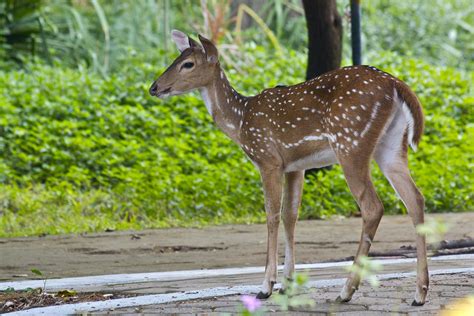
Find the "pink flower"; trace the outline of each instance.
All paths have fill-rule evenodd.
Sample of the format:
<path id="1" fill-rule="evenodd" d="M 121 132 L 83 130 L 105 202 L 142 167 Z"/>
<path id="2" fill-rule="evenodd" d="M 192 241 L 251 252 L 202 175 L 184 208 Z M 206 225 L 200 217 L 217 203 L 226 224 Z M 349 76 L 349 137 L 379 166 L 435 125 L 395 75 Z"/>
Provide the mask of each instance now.
<path id="1" fill-rule="evenodd" d="M 241 300 L 243 303 L 245 307 L 249 312 L 253 312 L 257 310 L 261 305 L 261 301 L 256 298 L 257 297 L 247 295 L 243 295 L 241 298 Z"/>

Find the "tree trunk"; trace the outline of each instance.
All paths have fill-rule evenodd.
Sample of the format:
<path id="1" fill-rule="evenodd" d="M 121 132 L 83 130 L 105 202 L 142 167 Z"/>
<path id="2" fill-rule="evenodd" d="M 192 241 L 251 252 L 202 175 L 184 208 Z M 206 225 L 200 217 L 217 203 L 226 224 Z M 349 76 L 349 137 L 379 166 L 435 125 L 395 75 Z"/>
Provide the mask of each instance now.
<path id="1" fill-rule="evenodd" d="M 336 0 L 303 0 L 308 32 L 308 61 L 306 77 L 307 80 L 313 78 L 322 74 L 340 67 L 342 50 L 342 21 L 337 9 Z"/>
<path id="2" fill-rule="evenodd" d="M 336 0 L 303 0 L 303 4 L 306 18 L 308 34 L 308 60 L 306 76 L 306 80 L 316 77 L 326 72 L 340 68 L 342 53 L 342 20 L 337 10 Z M 314 173 L 321 169 L 331 169 L 331 166 L 325 168 L 309 169 L 305 174 Z"/>

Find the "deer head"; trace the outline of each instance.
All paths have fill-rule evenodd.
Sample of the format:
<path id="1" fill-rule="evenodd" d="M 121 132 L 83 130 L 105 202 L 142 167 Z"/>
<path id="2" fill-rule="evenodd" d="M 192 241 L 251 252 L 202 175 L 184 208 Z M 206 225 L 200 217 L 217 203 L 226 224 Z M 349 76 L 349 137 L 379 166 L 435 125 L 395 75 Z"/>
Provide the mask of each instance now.
<path id="1" fill-rule="evenodd" d="M 152 85 L 149 90 L 150 95 L 162 98 L 170 96 L 183 94 L 192 90 L 204 87 L 212 81 L 219 68 L 218 55 L 217 49 L 211 41 L 199 35 L 200 44 L 182 32 L 174 29 L 171 34 L 172 38 L 181 54 Z"/>

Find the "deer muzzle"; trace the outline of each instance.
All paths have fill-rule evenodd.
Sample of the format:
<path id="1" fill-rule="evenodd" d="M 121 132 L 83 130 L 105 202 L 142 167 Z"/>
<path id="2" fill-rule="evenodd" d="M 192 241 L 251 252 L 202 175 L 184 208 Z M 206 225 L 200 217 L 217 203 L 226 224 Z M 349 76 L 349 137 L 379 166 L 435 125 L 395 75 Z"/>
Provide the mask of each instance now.
<path id="1" fill-rule="evenodd" d="M 159 87 L 156 81 L 152 84 L 152 85 L 149 90 L 150 95 L 153 96 L 159 97 L 163 97 L 170 93 L 171 89 L 170 87 L 163 89 Z"/>

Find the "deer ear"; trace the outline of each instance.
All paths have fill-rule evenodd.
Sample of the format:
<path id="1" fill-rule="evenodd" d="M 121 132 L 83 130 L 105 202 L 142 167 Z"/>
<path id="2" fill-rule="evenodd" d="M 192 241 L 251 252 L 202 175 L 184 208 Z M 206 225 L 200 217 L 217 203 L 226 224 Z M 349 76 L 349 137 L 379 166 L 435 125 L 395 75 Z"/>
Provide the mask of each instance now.
<path id="1" fill-rule="evenodd" d="M 202 49 L 202 46 L 201 48 L 200 44 L 190 37 L 188 37 L 189 47 L 198 47 Z"/>
<path id="2" fill-rule="evenodd" d="M 172 38 L 176 45 L 179 51 L 182 52 L 191 46 L 191 41 L 195 43 L 197 43 L 195 41 L 191 39 L 184 33 L 178 30 L 172 30 L 171 34 Z"/>
<path id="3" fill-rule="evenodd" d="M 213 63 L 217 63 L 218 59 L 218 51 L 216 47 L 211 41 L 200 35 L 198 35 L 200 41 L 205 51 L 208 62 Z"/>

